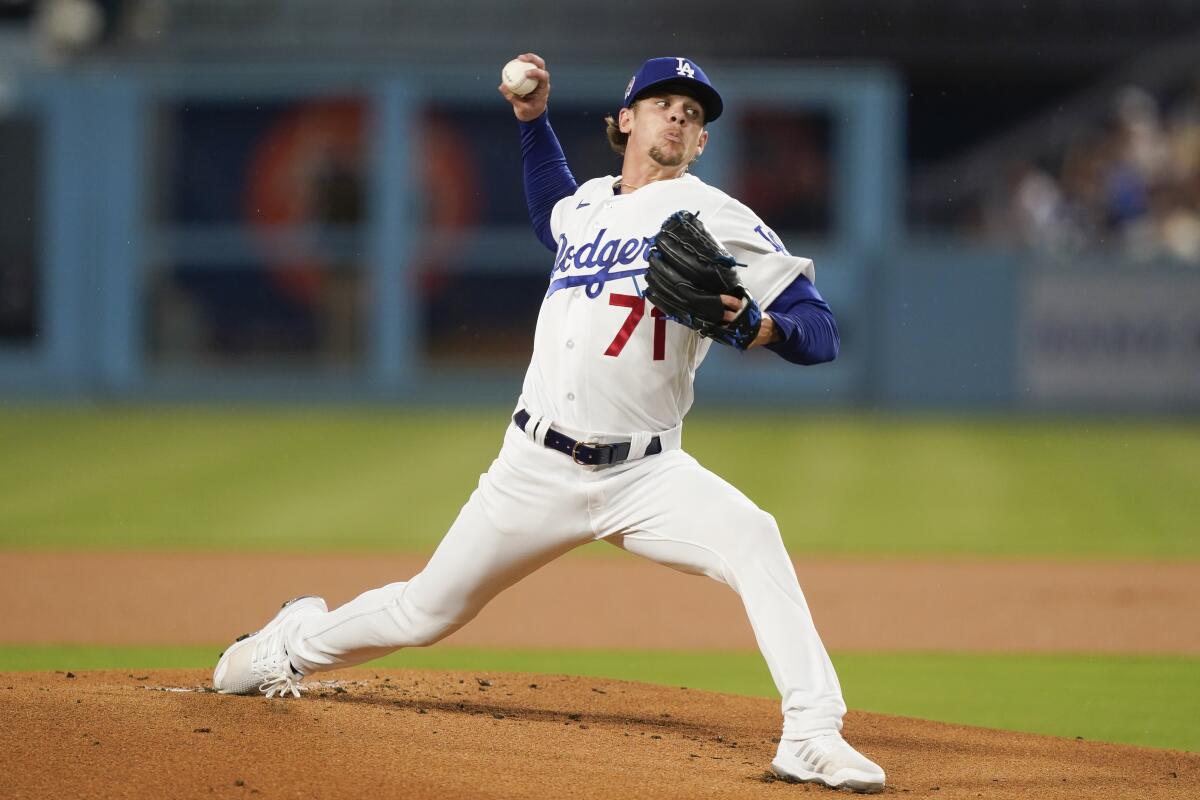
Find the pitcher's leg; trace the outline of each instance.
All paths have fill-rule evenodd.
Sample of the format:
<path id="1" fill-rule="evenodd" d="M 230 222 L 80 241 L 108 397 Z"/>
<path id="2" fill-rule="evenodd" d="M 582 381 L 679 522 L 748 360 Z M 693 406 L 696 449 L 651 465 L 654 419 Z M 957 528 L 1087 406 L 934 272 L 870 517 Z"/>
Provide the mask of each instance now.
<path id="1" fill-rule="evenodd" d="M 681 462 L 640 478 L 629 498 L 642 512 L 632 530 L 608 539 L 631 552 L 688 573 L 703 574 L 728 584 L 740 595 L 759 646 L 782 698 L 785 738 L 804 738 L 841 731 L 845 706 L 837 676 L 818 633 L 774 518 L 754 505 L 744 494 L 681 452 L 669 456 Z"/>
<path id="2" fill-rule="evenodd" d="M 496 594 L 581 543 L 535 531 L 521 534 L 503 532 L 492 523 L 476 489 L 424 569 L 409 581 L 393 583 L 367 592 L 331 612 L 304 620 L 289 641 L 289 651 L 295 668 L 304 674 L 362 663 L 401 648 L 431 644 L 451 634 L 472 619 Z"/>

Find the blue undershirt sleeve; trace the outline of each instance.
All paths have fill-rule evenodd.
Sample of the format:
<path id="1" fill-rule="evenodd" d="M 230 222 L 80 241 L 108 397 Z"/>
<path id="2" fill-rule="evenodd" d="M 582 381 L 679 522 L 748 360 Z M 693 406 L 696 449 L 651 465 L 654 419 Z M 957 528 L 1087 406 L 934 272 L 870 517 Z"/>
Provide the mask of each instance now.
<path id="1" fill-rule="evenodd" d="M 548 111 L 529 123 L 518 120 L 521 139 L 525 194 L 531 222 L 535 233 L 540 241 L 553 252 L 557 252 L 557 243 L 552 234 L 550 221 L 553 208 L 558 201 L 574 194 L 578 187 L 569 169 L 564 152 L 548 120 Z"/>
<path id="2" fill-rule="evenodd" d="M 771 316 L 784 338 L 780 341 L 767 344 L 768 348 L 790 362 L 805 365 L 824 363 L 834 360 L 839 352 L 840 340 L 836 322 L 829 306 L 820 295 L 811 281 L 801 275 L 782 292 L 765 311 Z"/>

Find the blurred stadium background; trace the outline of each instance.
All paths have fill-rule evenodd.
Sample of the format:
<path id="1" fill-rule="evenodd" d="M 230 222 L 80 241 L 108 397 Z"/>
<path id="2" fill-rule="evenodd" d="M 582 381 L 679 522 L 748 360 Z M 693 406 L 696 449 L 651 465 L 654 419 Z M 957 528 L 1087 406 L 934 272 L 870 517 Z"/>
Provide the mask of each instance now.
<path id="1" fill-rule="evenodd" d="M 527 226 L 516 125 L 495 89 L 501 64 L 523 50 L 544 55 L 553 75 L 551 115 L 577 178 L 618 170 L 601 132 L 632 71 L 648 56 L 683 53 L 702 63 L 729 103 L 696 172 L 755 208 L 795 253 L 811 256 L 843 331 L 842 357 L 815 370 L 783 369 L 769 354 L 714 352 L 699 376 L 689 447 L 779 517 L 794 556 L 1113 559 L 1194 563 L 1200 558 L 1200 437 L 1200 3 L 1189 0 L 940 0 L 527 2 L 344 0 L 0 0 L 0 550 L 335 550 L 429 552 L 494 452 L 523 373 L 550 260 Z M 1070 734 L 1087 699 L 1067 694 L 1086 663 L 1098 670 L 1087 696 L 1120 698 L 1097 736 L 1196 749 L 1197 656 L 1189 650 L 1141 662 L 1072 654 L 1045 673 L 1004 662 L 995 708 L 1022 697 L 1036 722 L 958 713 L 976 699 L 980 662 L 836 654 L 840 665 L 879 709 Z M 0 635 L 0 668 L 207 664 L 207 653 L 98 655 L 30 649 Z M 621 673 L 633 657 L 451 655 L 444 664 L 608 665 L 625 677 L 677 676 L 677 662 Z M 804 463 L 762 476 L 759 453 L 805 453 Z M 944 711 L 900 701 L 920 681 Z M 709 686 L 770 692 L 752 655 L 753 680 Z M 435 651 L 393 663 L 443 664 Z M 908 681 L 884 691 L 880 671 Z M 760 406 L 751 420 L 728 411 Z"/>
<path id="2" fill-rule="evenodd" d="M 495 92 L 497 64 L 524 47 L 542 51 L 554 71 L 553 117 L 577 176 L 605 174 L 618 165 L 600 138 L 601 117 L 615 107 L 628 75 L 647 54 L 682 49 L 710 67 L 733 106 L 696 171 L 749 203 L 799 252 L 815 257 L 821 286 L 840 316 L 846 345 L 837 365 L 814 371 L 772 369 L 771 358 L 724 359 L 700 373 L 700 400 L 836 407 L 1194 412 L 1200 403 L 1200 8 L 1195 2 L 832 2 L 722 4 L 529 2 L 513 8 L 487 3 L 270 0 L 0 0 L 0 389 L 5 396 L 61 399 L 248 398 L 498 402 L 512 399 L 527 353 L 547 260 L 527 226 L 514 126 Z"/>

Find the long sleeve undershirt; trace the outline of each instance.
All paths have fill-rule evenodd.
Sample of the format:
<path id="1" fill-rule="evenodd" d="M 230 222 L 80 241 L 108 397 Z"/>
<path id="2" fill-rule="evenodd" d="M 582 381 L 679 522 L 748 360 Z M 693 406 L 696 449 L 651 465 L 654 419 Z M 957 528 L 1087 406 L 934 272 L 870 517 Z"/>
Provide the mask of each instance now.
<path id="1" fill-rule="evenodd" d="M 551 231 L 550 219 L 552 210 L 558 201 L 575 193 L 578 186 L 568 166 L 564 152 L 548 120 L 548 111 L 531 122 L 518 121 L 521 138 L 525 193 L 531 222 L 538 239 L 552 252 L 557 252 L 557 244 Z"/>
<path id="2" fill-rule="evenodd" d="M 813 285 L 805 276 L 801 275 L 784 289 L 765 311 L 771 316 L 784 338 L 765 346 L 789 362 L 805 365 L 817 364 L 835 360 L 840 348 L 840 339 L 836 322 L 830 308 Z"/>
<path id="3" fill-rule="evenodd" d="M 840 344 L 837 326 L 830 308 L 807 278 L 801 275 L 784 289 L 765 311 L 770 314 L 784 339 L 765 346 L 789 362 L 810 365 L 831 361 L 837 356 Z M 564 152 L 548 120 L 548 113 L 544 113 L 533 121 L 527 122 L 518 121 L 521 139 L 525 193 L 531 222 L 538 240 L 552 252 L 556 252 L 558 245 L 551 231 L 550 221 L 552 210 L 558 201 L 575 193 L 578 185 L 569 169 Z"/>

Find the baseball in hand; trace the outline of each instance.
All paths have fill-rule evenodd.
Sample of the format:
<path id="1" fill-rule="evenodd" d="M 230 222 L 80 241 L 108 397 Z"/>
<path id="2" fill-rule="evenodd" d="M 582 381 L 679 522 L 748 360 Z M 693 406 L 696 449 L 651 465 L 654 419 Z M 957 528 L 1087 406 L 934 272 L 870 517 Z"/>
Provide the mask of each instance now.
<path id="1" fill-rule="evenodd" d="M 538 87 L 537 79 L 527 76 L 526 72 L 531 69 L 538 69 L 535 64 L 518 59 L 514 59 L 506 63 L 502 70 L 502 80 L 504 84 L 514 95 L 523 96 L 528 94 Z"/>

